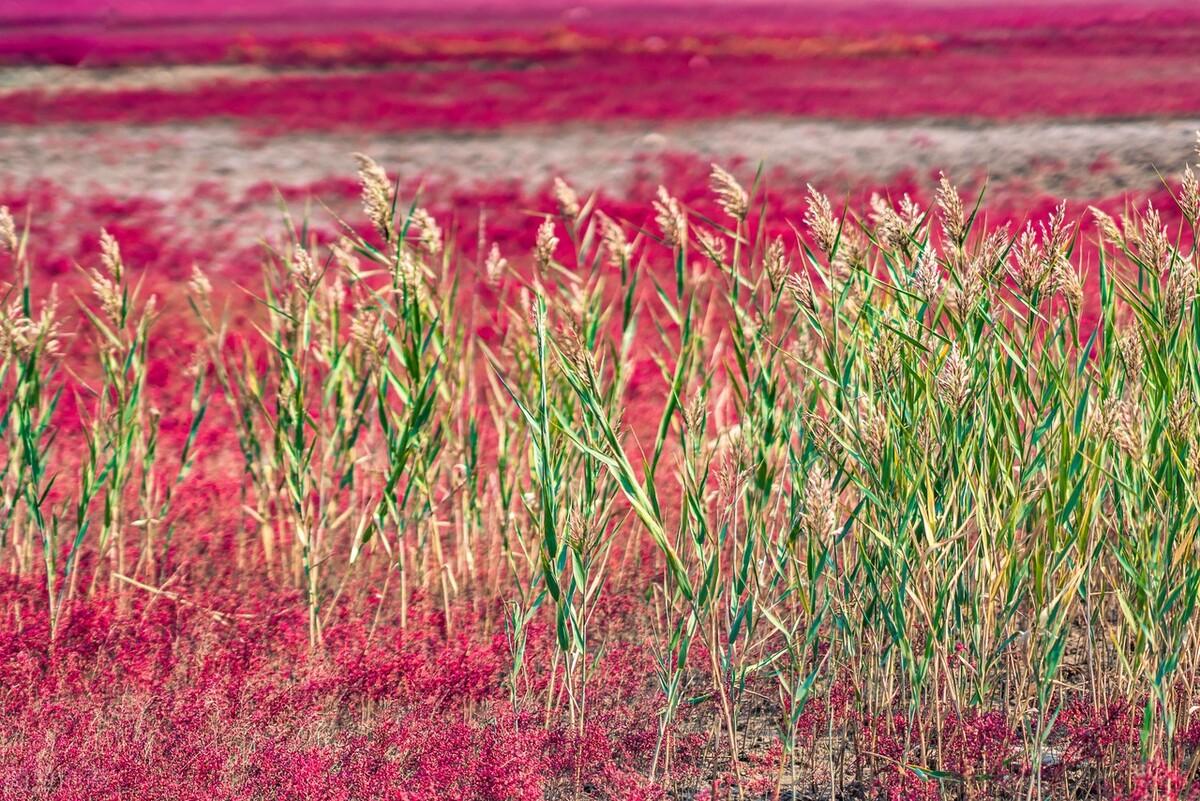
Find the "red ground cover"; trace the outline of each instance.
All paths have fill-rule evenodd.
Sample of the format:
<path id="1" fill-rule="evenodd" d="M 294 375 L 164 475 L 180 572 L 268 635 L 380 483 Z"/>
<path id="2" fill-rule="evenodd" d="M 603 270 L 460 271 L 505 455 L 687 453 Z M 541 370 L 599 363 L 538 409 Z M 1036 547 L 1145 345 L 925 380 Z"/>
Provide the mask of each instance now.
<path id="1" fill-rule="evenodd" d="M 634 17 L 603 8 L 578 20 L 516 11 L 486 16 L 450 35 L 438 29 L 437 18 L 416 10 L 400 16 L 317 18 L 198 23 L 137 18 L 107 27 L 20 23 L 0 36 L 0 59 L 84 64 L 251 62 L 276 67 L 364 68 L 147 88 L 97 85 L 53 91 L 37 88 L 10 92 L 0 107 L 0 124 L 31 126 L 62 123 L 148 123 L 235 120 L 254 129 L 278 133 L 299 129 L 448 130 L 639 120 L 662 122 L 746 116 L 810 116 L 849 119 L 956 117 L 990 119 L 1183 115 L 1200 112 L 1200 74 L 1193 68 L 1200 41 L 1200 10 L 1118 3 L 1085 10 L 1073 4 L 943 13 L 929 6 L 910 14 L 867 5 L 831 8 L 702 9 L 685 14 L 671 4 Z"/>

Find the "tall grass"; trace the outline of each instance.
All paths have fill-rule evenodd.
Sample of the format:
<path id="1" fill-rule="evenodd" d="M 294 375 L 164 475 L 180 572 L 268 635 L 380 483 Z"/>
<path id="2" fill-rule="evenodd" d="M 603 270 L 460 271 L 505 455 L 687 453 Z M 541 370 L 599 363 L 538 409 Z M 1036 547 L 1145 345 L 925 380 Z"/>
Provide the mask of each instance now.
<path id="1" fill-rule="evenodd" d="M 1017 746 L 996 764 L 1031 797 L 1045 796 L 1045 770 L 1057 764 L 1058 719 L 1067 707 L 1137 704 L 1139 759 L 1194 775 L 1198 756 L 1179 734 L 1195 722 L 1200 648 L 1198 518 L 1200 344 L 1195 247 L 1200 191 L 1189 169 L 1178 191 L 1184 226 L 1168 232 L 1154 209 L 1130 210 L 1119 223 L 1095 210 L 1097 240 L 1089 243 L 1064 206 L 1014 232 L 985 225 L 982 198 L 966 199 L 943 177 L 932 210 L 876 197 L 862 216 L 810 188 L 808 213 L 784 239 L 767 237 L 769 208 L 757 179 L 749 190 L 714 166 L 712 218 L 660 191 L 647 227 L 612 219 L 560 181 L 528 261 L 492 248 L 473 265 L 452 249 L 418 199 L 403 204 L 380 166 L 359 157 L 368 229 L 341 222 L 332 246 L 289 222 L 286 245 L 268 252 L 252 330 L 232 331 L 209 280 L 198 270 L 188 294 L 202 332 L 182 453 L 162 455 L 145 373 L 155 314 L 106 234 L 84 315 L 97 334 L 93 370 L 80 367 L 81 465 L 73 482 L 57 467 L 55 414 L 66 383 L 53 298 L 34 316 L 26 238 L 4 211 L 0 231 L 13 273 L 3 321 L 3 554 L 11 572 L 44 576 L 53 629 L 73 593 L 160 591 L 169 554 L 162 541 L 189 524 L 172 516 L 171 499 L 193 470 L 197 433 L 212 399 L 235 438 L 243 474 L 237 569 L 298 588 L 308 611 L 310 648 L 321 649 L 323 628 L 344 593 L 376 593 L 404 619 L 414 593 L 438 598 L 448 617 L 458 602 L 502 602 L 511 658 L 509 695 L 517 709 L 546 716 L 563 704 L 584 748 L 595 666 L 610 643 L 602 618 L 606 594 L 638 595 L 655 656 L 661 723 L 649 777 L 670 782 L 681 708 L 697 709 L 728 786 L 749 787 L 744 752 L 765 731 L 779 743 L 767 795 L 823 777 L 832 795 L 867 773 L 916 778 L 971 799 L 999 777 L 961 769 L 967 722 L 997 710 L 1016 723 Z M 554 629 L 553 665 L 525 665 L 527 633 L 537 619 Z M 655 398 L 653 413 L 625 420 L 633 396 Z M 807 728 L 809 709 L 828 709 L 822 732 Z M 484 320 L 503 333 L 489 340 L 477 334 Z M 649 360 L 660 375 L 648 378 L 634 368 Z M 83 553 L 91 576 L 78 582 Z"/>

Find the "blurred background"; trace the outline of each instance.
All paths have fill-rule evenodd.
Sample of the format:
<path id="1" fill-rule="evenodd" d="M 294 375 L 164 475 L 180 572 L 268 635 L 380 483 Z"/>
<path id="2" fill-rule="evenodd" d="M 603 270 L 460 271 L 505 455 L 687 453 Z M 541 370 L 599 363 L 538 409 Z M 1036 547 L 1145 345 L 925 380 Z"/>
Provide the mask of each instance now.
<path id="1" fill-rule="evenodd" d="M 940 170 L 970 192 L 988 183 L 988 213 L 1020 219 L 1064 199 L 1107 206 L 1160 195 L 1187 158 L 1200 118 L 1200 5 L 1165 0 L 1010 2 L 754 2 L 491 0 L 343 0 L 309 4 L 298 0 L 144 0 L 33 2 L 0 2 L 0 191 L 6 204 L 54 224 L 56 239 L 42 263 L 64 271 L 102 219 L 119 218 L 147 261 L 182 271 L 217 244 L 230 263 L 262 237 L 281 197 L 293 205 L 321 200 L 339 209 L 355 202 L 352 151 L 367 152 L 435 207 L 456 217 L 467 241 L 486 225 L 493 240 L 529 238 L 521 219 L 560 174 L 583 192 L 601 190 L 611 203 L 643 207 L 660 181 L 684 198 L 704 190 L 709 161 L 721 162 L 748 182 L 761 167 L 764 184 L 786 209 L 808 181 L 855 206 L 877 191 L 926 197 Z"/>

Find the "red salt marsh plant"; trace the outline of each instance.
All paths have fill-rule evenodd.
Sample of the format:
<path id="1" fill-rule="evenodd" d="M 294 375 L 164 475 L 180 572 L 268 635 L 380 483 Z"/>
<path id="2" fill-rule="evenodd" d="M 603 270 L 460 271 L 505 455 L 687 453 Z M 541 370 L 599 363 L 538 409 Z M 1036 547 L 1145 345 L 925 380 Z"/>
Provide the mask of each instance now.
<path id="1" fill-rule="evenodd" d="M 473 263 L 419 198 L 403 198 L 383 166 L 358 157 L 364 222 L 319 240 L 306 222 L 289 223 L 249 292 L 256 311 L 237 316 L 202 263 L 188 281 L 190 357 L 165 398 L 150 382 L 158 309 L 115 236 L 101 235 L 77 291 L 58 299 L 38 284 L 25 220 L 0 212 L 0 242 L 9 286 L 2 323 L 3 599 L 0 769 L 14 797 L 578 798 L 749 797 L 1189 797 L 1196 773 L 1198 383 L 1195 232 L 1200 191 L 1186 175 L 1176 191 L 1180 224 L 1173 231 L 1147 206 L 1096 218 L 1094 276 L 1083 274 L 1079 221 L 1061 206 L 1016 229 L 984 225 L 980 203 L 943 178 L 931 205 L 877 196 L 858 213 L 809 188 L 799 218 L 771 229 L 759 182 L 713 167 L 706 206 L 659 189 L 638 224 L 558 181 L 530 236 L 530 253 L 481 241 Z M 1095 285 L 1094 316 L 1086 316 L 1084 287 Z M 77 329 L 63 308 L 80 304 Z"/>
<path id="2" fill-rule="evenodd" d="M 279 135 L 300 130 L 492 130 L 513 126 L 641 121 L 663 123 L 759 116 L 800 116 L 857 120 L 893 118 L 1025 119 L 1193 115 L 1200 106 L 1200 85 L 1192 68 L 1200 34 L 1200 16 L 1186 4 L 1058 4 L 954 10 L 896 8 L 867 4 L 736 9 L 713 6 L 594 9 L 591 18 L 564 23 L 540 8 L 495 9 L 449 34 L 437 16 L 412 10 L 384 20 L 343 13 L 332 19 L 294 14 L 254 25 L 217 19 L 206 26 L 164 21 L 160 12 L 143 25 L 15 27 L 0 39 L 0 60 L 15 64 L 61 63 L 81 67 L 62 87 L 48 83 L 4 92 L 0 123 L 24 126 L 71 124 L 149 124 L 231 120 L 250 130 Z M 271 71 L 214 69 L 206 79 L 162 80 L 130 67 L 164 65 L 262 65 Z"/>
<path id="3" fill-rule="evenodd" d="M 311 74 L 303 71 L 257 79 L 211 80 L 177 86 L 34 88 L 9 91 L 0 107 L 0 123 L 16 126 L 233 122 L 250 131 L 272 136 L 297 131 L 483 131 L 574 122 L 597 124 L 648 121 L 656 125 L 741 117 L 813 117 L 846 120 L 948 118 L 999 120 L 1185 116 L 1200 108 L 1200 84 L 1189 70 L 1191 55 L 1150 54 L 1133 65 L 1102 53 L 1014 54 L 999 59 L 989 51 L 902 53 L 885 56 L 818 56 L 781 60 L 756 55 L 720 54 L 703 61 L 680 54 L 590 53 L 542 64 L 537 70 L 505 62 L 486 68 L 455 62 L 424 70 L 392 69 Z M 1178 75 L 1164 87 L 1163 74 Z M 626 87 L 620 94 L 607 90 L 611 86 Z M 1002 69 L 1004 81 L 992 79 Z"/>

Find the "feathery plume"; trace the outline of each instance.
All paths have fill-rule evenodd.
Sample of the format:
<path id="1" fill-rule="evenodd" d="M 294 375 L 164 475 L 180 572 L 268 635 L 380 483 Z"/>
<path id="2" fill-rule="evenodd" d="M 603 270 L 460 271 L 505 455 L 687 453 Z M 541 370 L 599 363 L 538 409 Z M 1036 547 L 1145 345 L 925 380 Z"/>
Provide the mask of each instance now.
<path id="1" fill-rule="evenodd" d="M 293 254 L 288 266 L 290 274 L 298 287 L 307 294 L 312 292 L 319 281 L 321 273 L 308 251 L 302 248 L 297 248 Z"/>
<path id="2" fill-rule="evenodd" d="M 115 238 L 106 230 L 102 228 L 100 234 L 101 262 L 110 278 L 115 282 L 121 283 L 123 274 L 123 265 L 119 245 Z"/>
<path id="3" fill-rule="evenodd" d="M 1056 259 L 1051 275 L 1052 288 L 1061 294 L 1066 301 L 1073 315 L 1078 315 L 1082 304 L 1083 296 L 1083 286 L 1079 275 L 1066 257 L 1060 254 Z"/>
<path id="4" fill-rule="evenodd" d="M 788 275 L 785 280 L 785 285 L 790 297 L 797 307 L 815 312 L 816 308 L 814 287 L 807 269 L 802 269 Z"/>
<path id="5" fill-rule="evenodd" d="M 1003 259 L 1010 242 L 1010 232 L 1009 227 L 1006 223 L 988 234 L 980 247 L 976 257 L 981 275 L 986 278 L 991 279 L 998 277 L 1004 268 Z"/>
<path id="6" fill-rule="evenodd" d="M 859 412 L 858 421 L 860 434 L 866 453 L 872 464 L 878 465 L 881 460 L 883 451 L 889 435 L 888 425 L 886 417 L 870 398 L 864 397 L 859 400 Z"/>
<path id="7" fill-rule="evenodd" d="M 970 260 L 963 269 L 956 273 L 957 284 L 949 288 L 947 292 L 949 304 L 959 318 L 965 318 L 974 311 L 979 301 L 986 293 L 983 264 L 987 262 L 982 256 Z"/>
<path id="8" fill-rule="evenodd" d="M 555 177 L 553 185 L 553 196 L 562 215 L 569 220 L 574 220 L 578 218 L 581 212 L 578 196 L 571 186 L 561 177 Z"/>
<path id="9" fill-rule="evenodd" d="M 719 266 L 724 265 L 727 254 L 727 248 L 726 241 L 720 236 L 704 229 L 696 228 L 696 235 L 697 241 L 701 249 L 709 259 Z"/>
<path id="10" fill-rule="evenodd" d="M 386 242 L 391 240 L 391 184 L 386 173 L 380 165 L 367 155 L 357 152 L 354 156 L 357 163 L 360 182 L 362 204 L 367 217 Z"/>
<path id="11" fill-rule="evenodd" d="M 1200 181 L 1190 165 L 1185 167 L 1181 185 L 1179 199 L 1179 206 L 1182 213 L 1189 223 L 1195 225 L 1200 217 Z"/>
<path id="12" fill-rule="evenodd" d="M 776 237 L 767 247 L 763 257 L 763 265 L 773 290 L 779 290 L 784 284 L 790 271 L 790 263 L 787 258 L 785 247 L 781 237 Z"/>
<path id="13" fill-rule="evenodd" d="M 1177 392 L 1168 409 L 1168 430 L 1178 443 L 1190 443 L 1193 438 L 1196 413 L 1196 400 L 1190 389 L 1182 389 Z"/>
<path id="14" fill-rule="evenodd" d="M 670 195 L 663 186 L 659 186 L 657 192 L 657 199 L 652 203 L 656 214 L 656 221 L 662 233 L 664 241 L 669 247 L 680 247 L 687 241 L 687 226 L 686 217 L 678 201 Z"/>
<path id="15" fill-rule="evenodd" d="M 1164 263 L 1170 246 L 1166 226 L 1162 223 L 1160 214 L 1153 206 L 1152 201 L 1148 201 L 1146 214 L 1141 218 L 1140 231 L 1135 241 L 1137 253 L 1144 263 L 1152 269 L 1161 269 Z"/>
<path id="16" fill-rule="evenodd" d="M 506 272 L 508 267 L 508 262 L 501 254 L 498 244 L 493 243 L 489 251 L 485 264 L 485 279 L 487 284 L 494 287 L 498 285 Z"/>
<path id="17" fill-rule="evenodd" d="M 827 542 L 837 533 L 837 503 L 832 482 L 825 470 L 819 465 L 813 465 L 806 476 L 804 498 L 803 525 L 808 536 L 823 542 Z"/>
<path id="18" fill-rule="evenodd" d="M 1063 253 L 1069 242 L 1075 224 L 1066 222 L 1066 202 L 1062 201 L 1048 217 L 1046 221 L 1039 224 L 1042 234 L 1043 246 L 1049 259 Z"/>
<path id="19" fill-rule="evenodd" d="M 359 305 L 351 316 L 349 330 L 350 338 L 356 349 L 363 357 L 368 368 L 379 363 L 387 352 L 388 346 L 388 335 L 381 311 L 371 306 Z"/>
<path id="20" fill-rule="evenodd" d="M 1112 404 L 1107 411 L 1107 423 L 1106 428 L 1110 437 L 1120 451 L 1130 458 L 1136 460 L 1140 458 L 1143 446 L 1141 416 L 1139 406 L 1129 399 L 1121 399 Z"/>
<path id="21" fill-rule="evenodd" d="M 632 244 L 628 242 L 625 233 L 619 224 L 606 214 L 598 211 L 601 233 L 601 239 L 608 257 L 608 263 L 612 268 L 620 269 L 630 261 L 632 254 Z"/>
<path id="22" fill-rule="evenodd" d="M 917 264 L 909 279 L 909 288 L 913 293 L 927 302 L 931 303 L 937 298 L 942 279 L 942 275 L 934 249 L 930 246 L 918 256 Z"/>
<path id="23" fill-rule="evenodd" d="M 698 392 L 682 411 L 684 431 L 698 440 L 704 436 L 707 414 L 707 400 L 703 392 Z"/>
<path id="24" fill-rule="evenodd" d="M 585 342 L 577 326 L 569 322 L 560 327 L 558 335 L 555 339 L 559 354 L 565 365 L 575 372 L 579 377 L 590 384 L 597 372 L 597 368 L 593 354 Z"/>
<path id="25" fill-rule="evenodd" d="M 1089 210 L 1092 214 L 1103 239 L 1113 245 L 1120 247 L 1124 244 L 1124 238 L 1120 228 L 1112 217 L 1105 212 L 1094 206 L 1089 206 Z"/>
<path id="26" fill-rule="evenodd" d="M 882 325 L 876 337 L 869 347 L 867 355 L 869 365 L 874 382 L 877 387 L 886 387 L 895 381 L 899 375 L 901 366 L 900 351 L 902 340 L 891 328 Z"/>
<path id="27" fill-rule="evenodd" d="M 441 252 L 443 245 L 441 229 L 432 216 L 425 208 L 419 207 L 412 211 L 410 223 L 416 235 L 421 248 L 431 257 L 437 256 Z"/>
<path id="28" fill-rule="evenodd" d="M 731 174 L 714 163 L 711 167 L 710 180 L 710 187 L 717 197 L 719 205 L 725 213 L 739 221 L 743 221 L 747 216 L 749 209 L 749 197 L 744 189 Z"/>
<path id="29" fill-rule="evenodd" d="M 97 269 L 92 269 L 89 274 L 92 293 L 100 303 L 102 311 L 107 318 L 116 325 L 121 325 L 122 317 L 123 299 L 118 285 L 109 276 Z"/>
<path id="30" fill-rule="evenodd" d="M 212 291 L 212 283 L 198 265 L 193 265 L 193 269 L 191 277 L 188 284 L 189 293 L 200 308 L 205 309 L 209 308 Z"/>
<path id="31" fill-rule="evenodd" d="M 1144 350 L 1140 331 L 1136 328 L 1129 328 L 1120 334 L 1117 341 L 1118 349 L 1126 374 L 1128 382 L 1134 386 L 1141 385 L 1144 363 Z"/>
<path id="32" fill-rule="evenodd" d="M 870 217 L 874 225 L 875 239 L 889 249 L 894 250 L 902 249 L 907 243 L 909 234 L 901 218 L 889 204 L 877 193 L 873 193 L 870 202 L 872 210 Z"/>
<path id="33" fill-rule="evenodd" d="M 955 344 L 946 358 L 936 378 L 936 389 L 939 400 L 955 410 L 961 410 L 969 401 L 971 386 L 971 370 L 965 358 L 963 358 Z"/>
<path id="34" fill-rule="evenodd" d="M 868 249 L 867 243 L 860 232 L 851 227 L 842 229 L 837 253 L 831 264 L 832 271 L 839 281 L 847 281 L 854 271 L 866 269 Z"/>
<path id="35" fill-rule="evenodd" d="M 352 275 L 356 273 L 358 266 L 354 243 L 347 237 L 343 236 L 338 239 L 334 244 L 330 246 L 330 251 L 334 262 L 344 271 Z"/>
<path id="36" fill-rule="evenodd" d="M 804 220 L 814 238 L 818 248 L 828 256 L 832 253 L 837 243 L 839 232 L 839 224 L 834 216 L 832 207 L 828 198 L 814 188 L 812 184 L 808 184 L 807 210 L 804 216 Z"/>
<path id="37" fill-rule="evenodd" d="M 1165 304 L 1165 322 L 1171 327 L 1180 320 L 1185 312 L 1191 305 L 1197 294 L 1197 268 L 1190 257 L 1181 257 L 1174 263 L 1167 281 Z"/>
<path id="38" fill-rule="evenodd" d="M 0 206 L 0 248 L 15 253 L 17 249 L 18 245 L 15 223 L 11 213 L 7 206 Z"/>
<path id="39" fill-rule="evenodd" d="M 535 263 L 543 271 L 548 270 L 551 265 L 554 253 L 559 243 L 559 239 L 555 234 L 555 227 L 553 219 L 547 217 L 538 228 L 534 252 Z"/>
<path id="40" fill-rule="evenodd" d="M 421 280 L 423 266 L 417 261 L 417 257 L 407 248 L 401 248 L 393 266 L 393 279 L 395 286 L 409 292 L 417 293 L 416 297 L 420 298 L 423 291 L 423 284 Z"/>
<path id="41" fill-rule="evenodd" d="M 963 203 L 956 187 L 951 184 L 944 173 L 939 173 L 939 184 L 936 193 L 936 201 L 941 212 L 944 234 L 955 244 L 961 244 L 965 235 L 965 213 Z"/>
<path id="42" fill-rule="evenodd" d="M 916 237 L 922 218 L 922 210 L 906 193 L 901 200 L 899 211 L 895 209 L 882 197 L 877 193 L 873 193 L 870 200 L 871 212 L 870 217 L 875 227 L 875 239 L 891 250 L 906 250 L 911 240 Z"/>
<path id="43" fill-rule="evenodd" d="M 1009 269 L 1018 288 L 1026 297 L 1030 297 L 1042 288 L 1049 270 L 1049 265 L 1031 223 L 1027 223 L 1026 227 L 1014 244 L 1012 250 L 1013 261 Z"/>
<path id="44" fill-rule="evenodd" d="M 43 305 L 38 319 L 34 320 L 24 314 L 21 302 L 14 302 L 6 308 L 0 307 L 0 353 L 9 354 L 23 360 L 39 348 L 43 354 L 52 357 L 61 355 L 59 340 L 61 333 L 61 323 L 57 317 L 58 301 L 57 286 L 51 288 L 49 296 Z"/>

